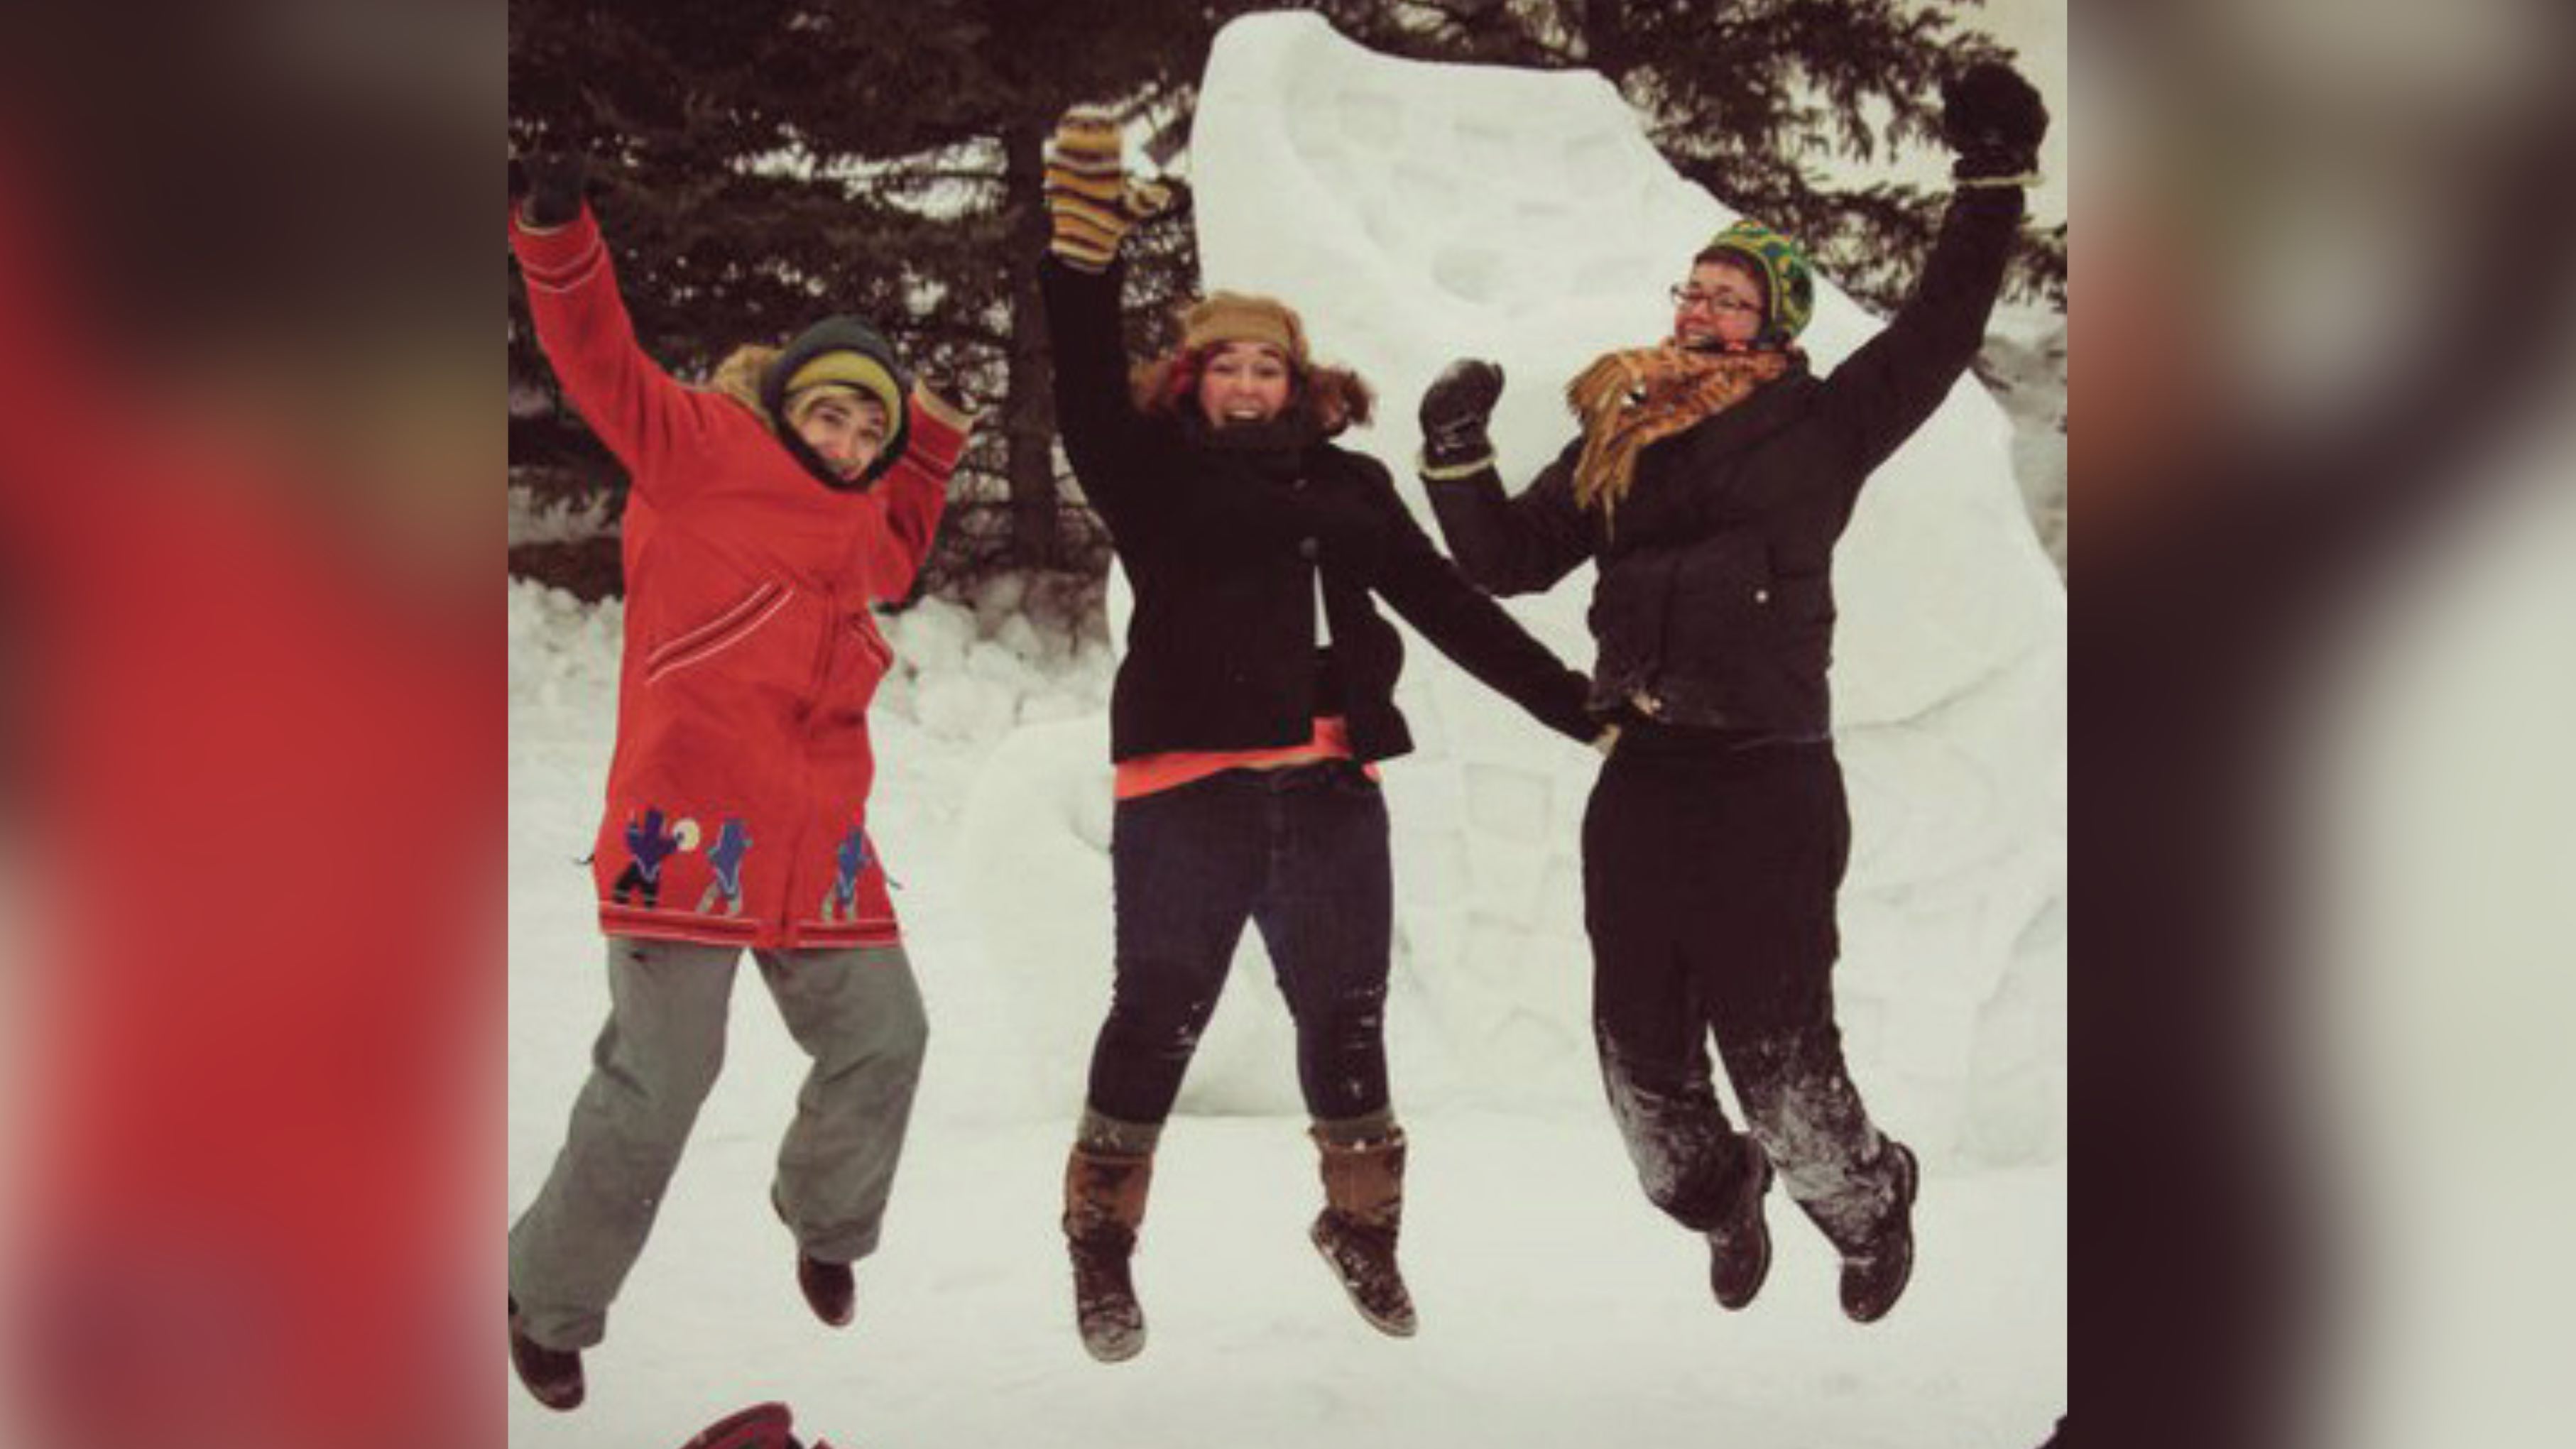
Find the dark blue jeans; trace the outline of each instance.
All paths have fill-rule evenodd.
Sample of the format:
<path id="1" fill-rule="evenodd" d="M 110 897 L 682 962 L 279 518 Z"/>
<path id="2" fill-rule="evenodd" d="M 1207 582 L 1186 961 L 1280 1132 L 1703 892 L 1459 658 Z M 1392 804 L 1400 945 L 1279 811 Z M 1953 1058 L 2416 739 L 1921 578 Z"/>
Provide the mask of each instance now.
<path id="1" fill-rule="evenodd" d="M 1210 1020 L 1247 918 L 1259 927 L 1297 1029 L 1299 1081 L 1311 1115 L 1326 1122 L 1364 1116 L 1389 1105 L 1383 1035 L 1392 915 L 1388 817 L 1379 789 L 1356 765 L 1338 761 L 1278 770 L 1236 770 L 1116 805 L 1113 830 L 1116 958 L 1112 1003 L 1092 1055 L 1088 1104 L 1096 1113 L 1127 1122 L 1156 1125 L 1167 1119 L 1198 1040 Z"/>

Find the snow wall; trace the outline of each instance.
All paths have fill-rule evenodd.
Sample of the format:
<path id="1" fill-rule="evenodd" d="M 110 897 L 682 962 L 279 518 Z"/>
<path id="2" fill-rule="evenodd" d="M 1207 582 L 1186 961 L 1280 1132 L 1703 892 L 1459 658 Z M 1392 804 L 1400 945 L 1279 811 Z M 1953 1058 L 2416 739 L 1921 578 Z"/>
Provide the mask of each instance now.
<path id="1" fill-rule="evenodd" d="M 1882 1123 L 1935 1156 L 1992 1165 L 2055 1159 L 2066 1149 L 2066 614 L 2063 588 L 2032 532 L 2011 469 L 2009 424 L 1976 381 L 1964 378 L 1941 410 L 1871 481 L 1838 555 L 1837 729 L 1856 822 L 1837 994 L 1854 1077 Z M 1313 15 L 1271 14 L 1236 20 L 1217 39 L 1205 77 L 1188 159 L 1206 287 L 1275 293 L 1302 311 L 1319 357 L 1355 368 L 1380 390 L 1382 418 L 1342 440 L 1385 461 L 1436 539 L 1413 469 L 1415 400 L 1442 364 L 1460 354 L 1497 359 L 1511 378 L 1493 428 L 1508 485 L 1517 489 L 1573 435 L 1561 385 L 1600 351 L 1656 340 L 1670 321 L 1664 290 L 1734 213 L 1665 165 L 1616 91 L 1600 76 L 1402 62 L 1354 46 Z M 1581 925 L 1579 824 L 1598 759 L 1541 729 L 1407 631 L 1408 665 L 1399 697 L 1420 749 L 1385 766 L 1399 899 L 1389 1041 L 1399 1110 L 1409 1103 L 1599 1110 L 1588 1024 L 1589 953 Z M 1111 902 L 1106 714 L 1022 728 L 1000 748 L 966 804 L 959 868 L 974 874 L 985 956 L 1040 1100 L 1073 1112 L 1108 987 Z M 1290 1032 L 1256 932 L 1249 932 L 1180 1104 L 1184 1112 L 1298 1113 Z M 1572 664 L 1590 667 L 1590 568 L 1509 609 Z M 1874 332 L 1877 320 L 1827 284 L 1804 342 L 1824 372 Z M 1124 580 L 1113 580 L 1112 630 L 1124 639 Z"/>

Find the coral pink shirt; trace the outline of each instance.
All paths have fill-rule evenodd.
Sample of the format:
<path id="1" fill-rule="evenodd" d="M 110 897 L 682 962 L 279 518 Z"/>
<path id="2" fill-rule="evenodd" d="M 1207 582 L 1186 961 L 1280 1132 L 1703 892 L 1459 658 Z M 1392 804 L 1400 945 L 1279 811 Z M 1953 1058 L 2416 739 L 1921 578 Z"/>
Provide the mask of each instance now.
<path id="1" fill-rule="evenodd" d="M 1300 745 L 1237 751 L 1176 751 L 1143 756 L 1117 764 L 1114 797 L 1122 802 L 1165 791 L 1232 769 L 1274 769 L 1329 760 L 1354 758 L 1345 718 L 1338 716 L 1318 717 L 1310 740 Z M 1372 780 L 1379 778 L 1375 765 L 1364 768 Z"/>

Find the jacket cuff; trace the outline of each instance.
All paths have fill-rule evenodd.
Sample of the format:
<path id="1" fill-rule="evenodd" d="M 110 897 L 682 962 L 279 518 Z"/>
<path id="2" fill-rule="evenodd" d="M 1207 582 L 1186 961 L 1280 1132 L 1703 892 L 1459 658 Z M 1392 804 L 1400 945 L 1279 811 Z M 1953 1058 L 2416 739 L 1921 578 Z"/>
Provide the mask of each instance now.
<path id="1" fill-rule="evenodd" d="M 921 416 L 927 417 L 952 429 L 961 436 L 971 431 L 981 412 L 962 408 L 928 388 L 916 386 L 911 398 Z"/>
<path id="2" fill-rule="evenodd" d="M 1460 462 L 1434 466 L 1426 453 L 1417 456 L 1416 469 L 1418 476 L 1428 482 L 1448 482 L 1472 478 L 1495 467 L 1496 457 L 1490 450 L 1480 456 Z"/>
<path id="3" fill-rule="evenodd" d="M 591 278 L 606 260 L 605 247 L 595 219 L 586 206 L 572 221 L 556 227 L 536 228 L 526 223 L 513 206 L 510 221 L 510 240 L 530 287 L 553 292 L 569 291 Z"/>
<path id="4" fill-rule="evenodd" d="M 1115 247 L 1096 250 L 1068 244 L 1060 240 L 1050 245 L 1048 255 L 1070 270 L 1089 276 L 1103 275 L 1116 259 Z"/>
<path id="5" fill-rule="evenodd" d="M 1118 267 L 1121 259 L 1114 256 L 1100 266 L 1085 265 L 1051 246 L 1042 257 L 1042 265 L 1052 267 L 1071 277 L 1083 279 L 1087 283 L 1102 277 Z"/>
<path id="6" fill-rule="evenodd" d="M 917 389 L 911 399 L 907 452 L 917 461 L 932 471 L 943 475 L 954 470 L 963 448 L 972 420 Z"/>

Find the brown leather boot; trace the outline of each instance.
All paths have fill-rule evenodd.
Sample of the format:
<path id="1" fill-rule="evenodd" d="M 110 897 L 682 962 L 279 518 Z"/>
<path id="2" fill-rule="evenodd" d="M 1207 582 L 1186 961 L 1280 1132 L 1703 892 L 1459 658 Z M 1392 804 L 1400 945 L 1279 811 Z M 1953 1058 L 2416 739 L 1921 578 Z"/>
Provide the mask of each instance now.
<path id="1" fill-rule="evenodd" d="M 1135 1358 L 1145 1346 L 1146 1324 L 1131 1281 L 1129 1264 L 1146 1205 L 1152 1162 L 1151 1154 L 1119 1154 L 1077 1143 L 1068 1159 L 1063 1224 L 1073 1267 L 1077 1325 L 1087 1352 L 1104 1364 Z"/>
<path id="2" fill-rule="evenodd" d="M 1409 1337 L 1417 1331 L 1416 1313 L 1395 1257 L 1401 1214 L 1406 1142 L 1401 1129 L 1391 1129 L 1383 1139 L 1343 1144 L 1328 1140 L 1319 1129 L 1312 1132 L 1320 1150 L 1326 1206 L 1312 1226 L 1310 1237 L 1343 1284 L 1357 1310 L 1371 1325 L 1392 1336 Z"/>

